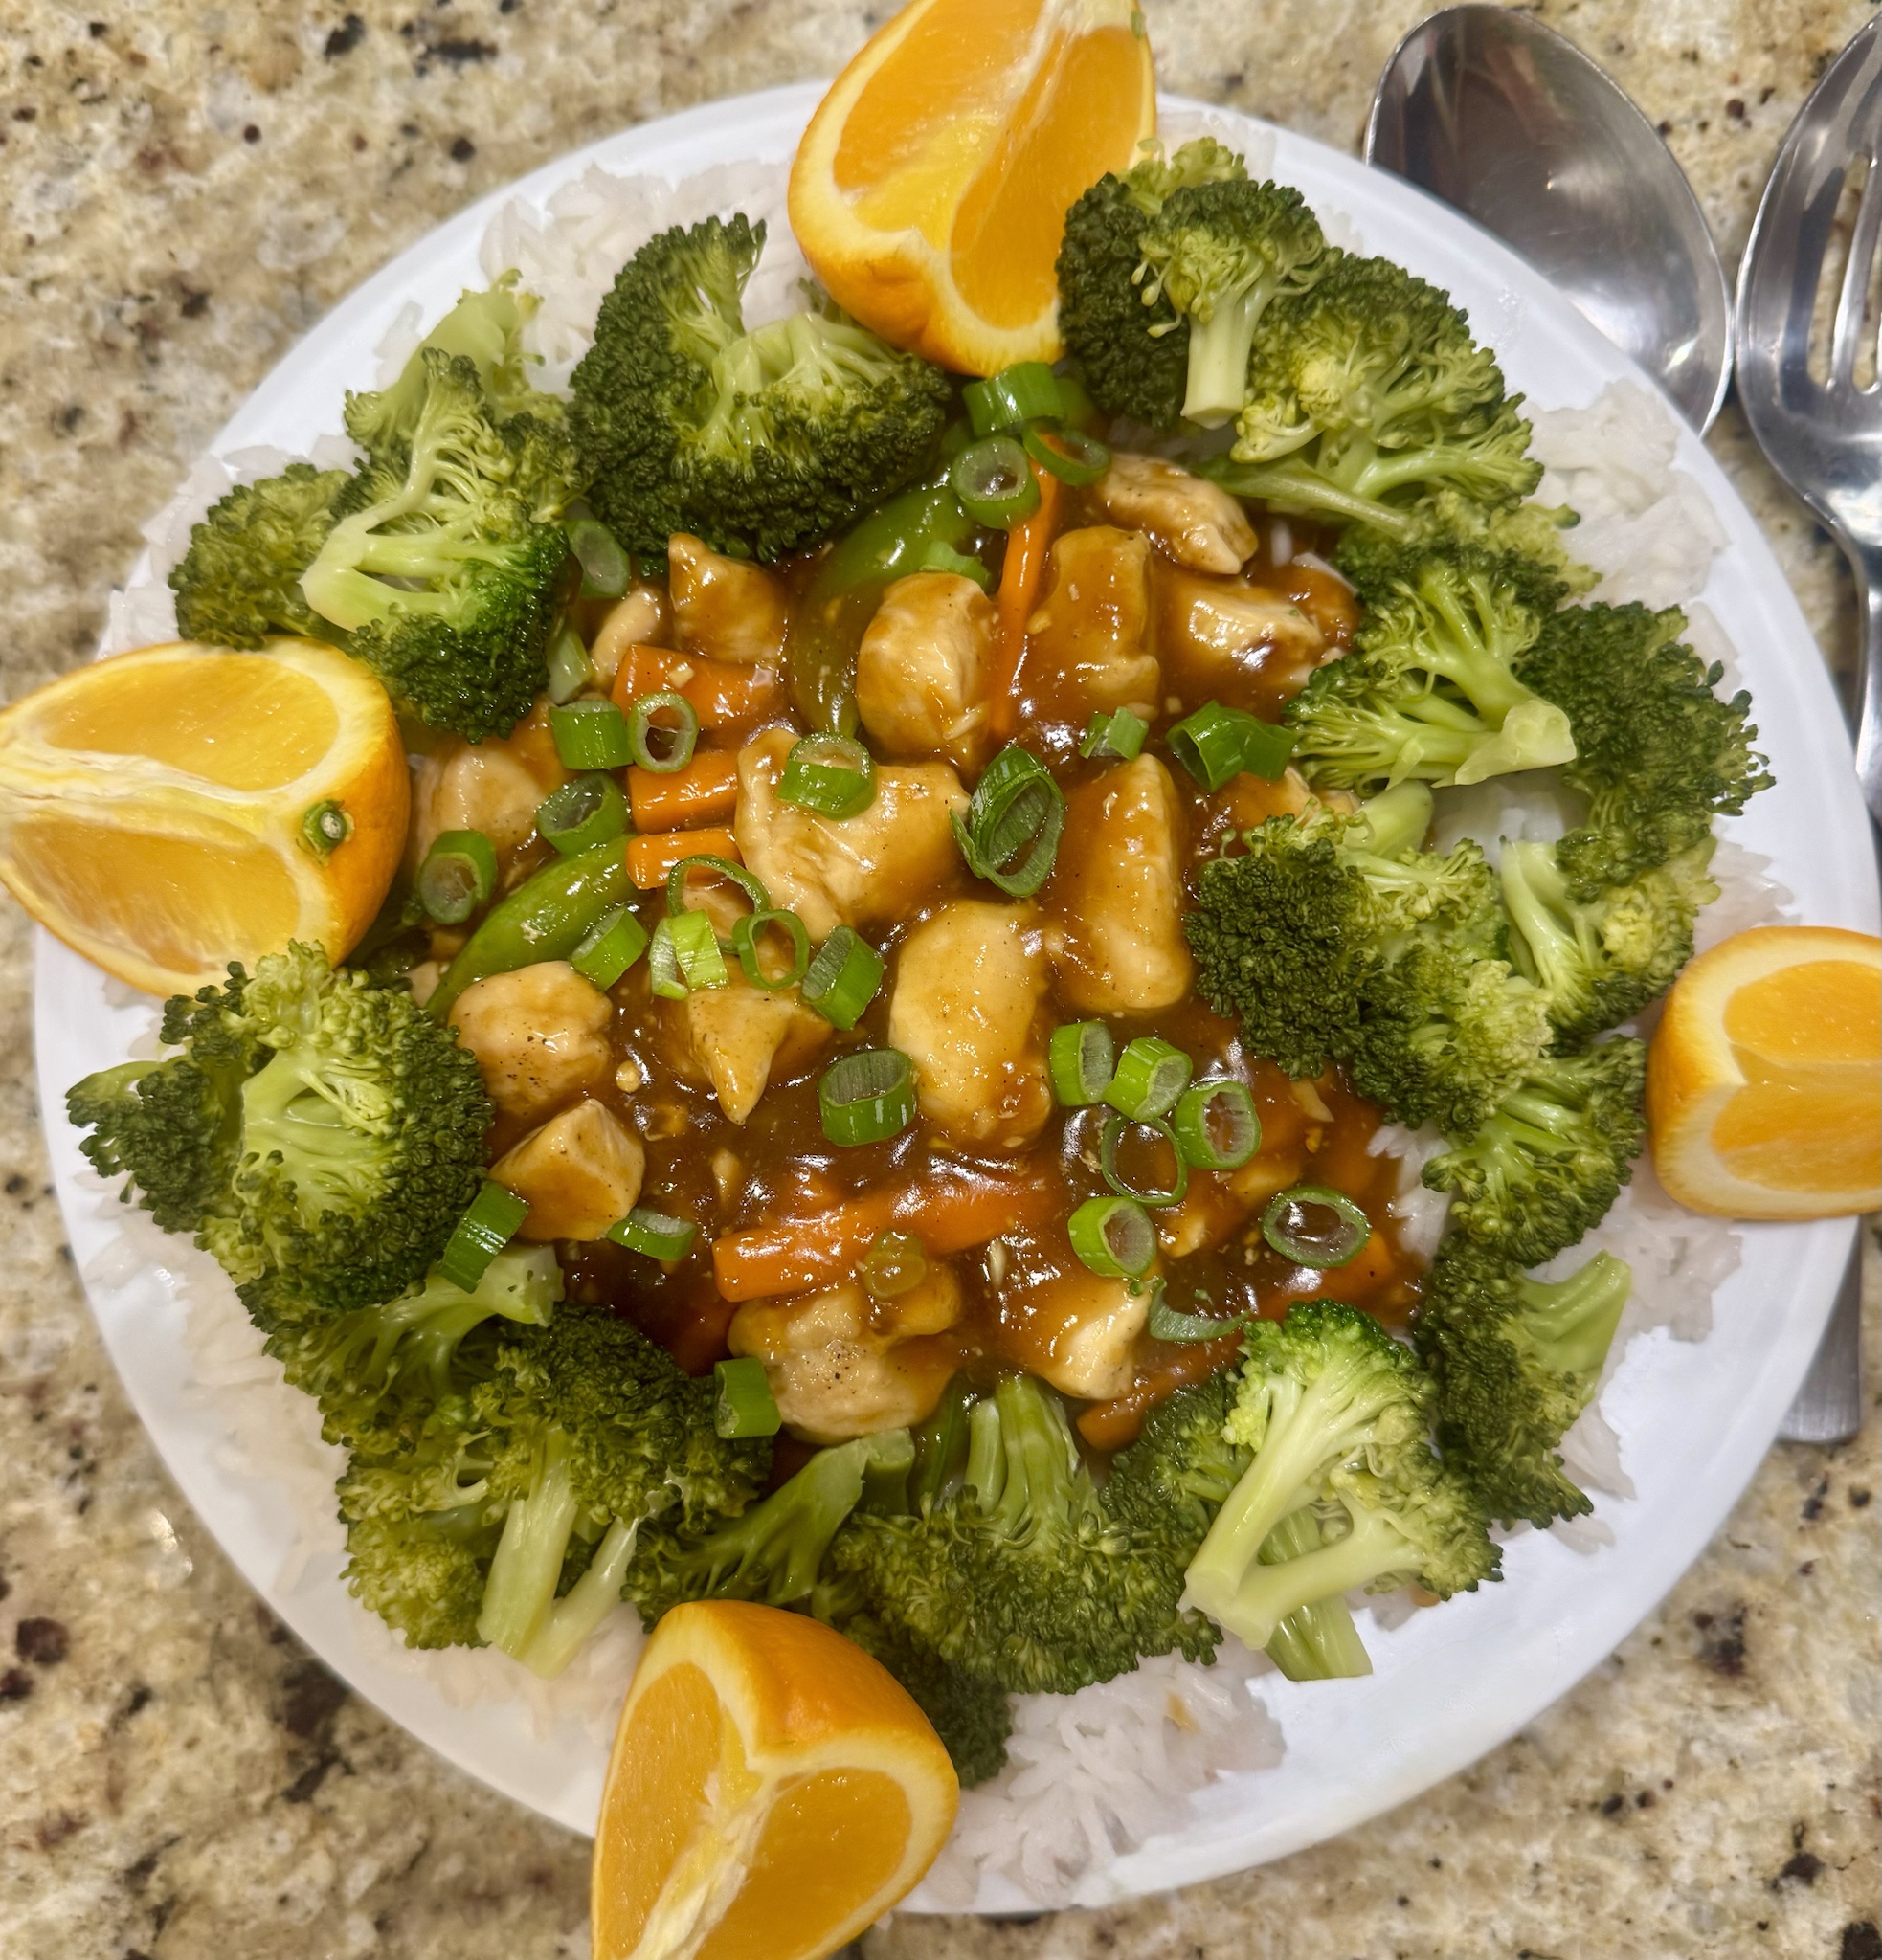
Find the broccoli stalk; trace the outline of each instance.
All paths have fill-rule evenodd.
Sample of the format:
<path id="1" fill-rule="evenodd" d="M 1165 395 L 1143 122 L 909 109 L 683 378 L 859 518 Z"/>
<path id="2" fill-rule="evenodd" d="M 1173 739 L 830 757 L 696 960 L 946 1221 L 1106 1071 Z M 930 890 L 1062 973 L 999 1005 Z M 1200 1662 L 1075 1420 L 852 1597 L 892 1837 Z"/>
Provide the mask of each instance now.
<path id="1" fill-rule="evenodd" d="M 1427 1442 L 1432 1386 L 1412 1353 L 1368 1316 L 1343 1304 L 1315 1302 L 1294 1306 L 1284 1322 L 1252 1325 L 1237 1401 L 1225 1423 L 1226 1436 L 1253 1452 L 1249 1466 L 1224 1503 L 1186 1574 L 1185 1599 L 1253 1647 L 1266 1647 L 1289 1615 L 1357 1588 L 1415 1580 L 1444 1598 L 1498 1574 L 1498 1555 L 1468 1488 L 1440 1463 Z M 1312 1506 L 1322 1539 L 1320 1547 L 1271 1564 L 1260 1554 L 1278 1526 L 1301 1506 Z"/>
<path id="2" fill-rule="evenodd" d="M 1554 1518 L 1582 1515 L 1593 1505 L 1563 1471 L 1557 1446 L 1594 1395 L 1631 1287 L 1630 1269 L 1606 1253 L 1597 1254 L 1566 1281 L 1537 1281 L 1460 1241 L 1445 1245 L 1425 1282 L 1416 1330 L 1418 1347 L 1438 1381 L 1438 1436 L 1446 1461 L 1470 1482 L 1490 1514 L 1506 1525 L 1525 1520 L 1540 1527 Z"/>
<path id="3" fill-rule="evenodd" d="M 1362 1677 L 1374 1670 L 1344 1596 L 1334 1595 L 1300 1607 L 1278 1623 L 1266 1650 L 1285 1677 L 1294 1682 Z M 1320 1551 L 1325 1543 L 1319 1520 L 1311 1508 L 1304 1505 L 1286 1516 L 1265 1541 L 1257 1557 L 1266 1566 Z"/>

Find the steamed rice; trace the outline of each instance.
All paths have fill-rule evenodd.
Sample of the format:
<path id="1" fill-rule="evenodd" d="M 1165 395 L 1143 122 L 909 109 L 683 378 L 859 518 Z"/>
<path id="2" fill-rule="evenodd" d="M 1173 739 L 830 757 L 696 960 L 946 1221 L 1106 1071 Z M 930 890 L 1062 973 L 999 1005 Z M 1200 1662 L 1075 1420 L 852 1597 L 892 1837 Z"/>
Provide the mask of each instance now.
<path id="1" fill-rule="evenodd" d="M 958 1830 L 923 1891 L 933 1904 L 970 1905 L 985 1878 L 997 1873 L 1043 1905 L 1064 1904 L 1093 1872 L 1159 1831 L 1179 1830 L 1189 1798 L 1218 1775 L 1278 1764 L 1285 1743 L 1257 1685 L 1271 1663 L 1227 1639 L 1213 1669 L 1166 1656 L 1073 1696 L 1017 1696 L 1010 1763 L 996 1780 L 964 1795 Z M 720 167 L 676 187 L 661 177 L 616 177 L 593 166 L 537 209 L 515 199 L 491 222 L 480 257 L 490 278 L 514 266 L 544 302 L 525 330 L 542 386 L 564 391 L 617 268 L 656 230 L 737 209 L 769 221 L 769 240 L 749 299 L 753 323 L 788 310 L 806 270 L 784 219 L 784 171 L 774 165 Z M 289 1387 L 214 1262 L 104 1196 L 122 1229 L 113 1252 L 85 1274 L 96 1284 L 154 1266 L 185 1307 L 197 1392 L 226 1424 L 225 1468 L 281 1489 L 288 1529 L 274 1594 L 336 1583 L 345 1546 L 331 1493 L 343 1454 L 321 1439 L 315 1405 Z M 1534 411 L 1535 452 L 1547 467 L 1540 497 L 1581 512 L 1572 548 L 1603 576 L 1596 596 L 1680 605 L 1702 590 L 1725 535 L 1697 483 L 1674 464 L 1678 431 L 1664 402 L 1622 382 L 1583 409 Z M 1635 1286 L 1602 1381 L 1613 1376 L 1634 1336 L 1664 1326 L 1675 1339 L 1700 1340 L 1710 1328 L 1712 1292 L 1738 1264 L 1738 1234 L 1671 1204 L 1644 1162 L 1607 1219 L 1548 1274 L 1606 1249 L 1634 1267 Z M 376 1617 L 355 1607 L 356 1634 L 365 1652 L 420 1677 L 454 1704 L 523 1699 L 542 1734 L 603 1748 L 642 1637 L 634 1615 L 622 1607 L 563 1678 L 545 1683 L 494 1650 L 409 1652 Z M 167 576 L 188 546 L 190 527 L 231 484 L 274 473 L 291 458 L 260 448 L 198 461 L 170 503 L 145 528 L 148 561 L 112 601 L 104 652 L 175 636 Z M 1547 785 L 1493 783 L 1440 795 L 1440 842 L 1474 834 L 1492 851 L 1504 834 L 1553 840 L 1574 817 Z M 1767 878 L 1767 860 L 1725 840 L 1713 864 L 1723 896 L 1701 919 L 1700 946 L 1781 915 L 1788 897 Z M 1385 1125 L 1372 1147 L 1404 1165 L 1394 1213 L 1409 1244 L 1434 1249 L 1448 1201 L 1418 1181 L 1438 1138 Z M 1563 1442 L 1570 1475 L 1621 1500 L 1632 1495 L 1622 1445 L 1595 1402 Z M 392 379 L 430 322 L 413 303 L 394 322 L 378 347 L 380 385 Z M 1735 670 L 1730 642 L 1712 614 L 1688 605 L 1696 650 Z M 1553 1527 L 1560 1538 L 1592 1552 L 1613 1536 L 1597 1517 Z M 1240 134 L 1200 115 L 1173 120 L 1167 140 Z M 1364 1600 L 1381 1631 L 1409 1616 L 1407 1596 Z M 337 434 L 312 446 L 321 466 L 351 463 L 351 446 Z M 1321 212 L 1330 237 L 1356 243 L 1340 214 Z"/>

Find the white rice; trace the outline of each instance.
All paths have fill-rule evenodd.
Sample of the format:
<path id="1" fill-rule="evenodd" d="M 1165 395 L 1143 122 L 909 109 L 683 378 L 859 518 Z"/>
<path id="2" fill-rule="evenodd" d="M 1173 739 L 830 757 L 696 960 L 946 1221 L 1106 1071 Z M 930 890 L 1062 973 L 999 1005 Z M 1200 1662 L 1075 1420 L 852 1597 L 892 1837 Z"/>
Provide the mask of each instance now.
<path id="1" fill-rule="evenodd" d="M 965 1795 L 955 1837 L 927 1882 L 935 1904 L 970 1904 L 986 1876 L 1001 1875 L 1043 1905 L 1063 1904 L 1088 1873 L 1154 1833 L 1180 1827 L 1182 1807 L 1216 1775 L 1278 1764 L 1284 1741 L 1255 1684 L 1270 1663 L 1228 1639 L 1214 1669 L 1165 1657 L 1072 1697 L 1017 1697 L 1010 1762 L 997 1779 Z M 747 301 L 753 324 L 787 310 L 806 268 L 784 219 L 784 171 L 751 164 L 718 168 L 681 185 L 591 168 L 538 208 L 513 199 L 490 225 L 480 257 L 488 278 L 515 266 L 544 302 L 526 331 L 545 387 L 559 390 L 589 344 L 594 313 L 621 263 L 658 229 L 737 209 L 769 221 L 770 238 Z M 1548 467 L 1539 496 L 1582 513 L 1572 548 L 1603 576 L 1597 595 L 1664 606 L 1690 601 L 1702 588 L 1724 534 L 1695 482 L 1673 465 L 1676 433 L 1668 409 L 1636 387 L 1617 383 L 1586 409 L 1533 412 L 1535 452 Z M 228 1425 L 227 1468 L 279 1485 L 286 1500 L 287 1548 L 274 1591 L 327 1583 L 345 1546 L 332 1494 L 342 1453 L 322 1441 L 314 1404 L 286 1386 L 218 1268 L 109 1199 L 122 1232 L 115 1252 L 85 1276 L 102 1285 L 139 1266 L 157 1266 L 185 1306 L 197 1390 Z M 1612 1374 L 1633 1336 L 1658 1326 L 1690 1341 L 1709 1330 L 1712 1292 L 1739 1261 L 1737 1234 L 1672 1205 L 1644 1163 L 1607 1220 L 1547 1271 L 1569 1270 L 1602 1248 L 1634 1267 L 1635 1290 L 1606 1369 Z M 359 1641 L 371 1656 L 417 1674 L 457 1704 L 523 1698 L 541 1734 L 604 1748 L 642 1636 L 623 1607 L 562 1679 L 545 1683 L 494 1650 L 411 1653 L 373 1616 L 355 1607 Z M 188 546 L 190 527 L 230 485 L 276 472 L 290 458 L 271 450 L 202 458 L 146 531 L 149 565 L 112 603 L 103 651 L 117 651 L 175 635 L 167 574 Z M 1554 839 L 1575 819 L 1569 800 L 1534 781 L 1440 796 L 1440 841 L 1474 834 L 1492 851 L 1504 834 Z M 1723 897 L 1702 919 L 1701 946 L 1779 914 L 1787 897 L 1766 878 L 1766 860 L 1724 841 L 1714 862 Z M 1437 1137 L 1386 1125 L 1372 1146 L 1404 1167 L 1393 1212 L 1409 1245 L 1428 1255 L 1442 1231 L 1446 1200 L 1418 1181 Z M 1615 1498 L 1632 1495 L 1620 1442 L 1595 1404 L 1564 1440 L 1570 1474 Z M 380 385 L 391 379 L 431 322 L 410 306 L 379 345 Z M 1735 672 L 1729 639 L 1704 608 L 1691 608 L 1692 644 Z M 1380 1629 L 1400 1623 L 1413 1609 L 1404 1593 L 1361 1601 Z M 1613 1536 L 1601 1518 L 1554 1528 L 1591 1552 Z M 324 466 L 351 463 L 351 447 L 337 434 L 315 443 L 311 459 Z M 1168 141 L 1230 130 L 1203 115 L 1172 122 Z M 1320 212 L 1330 236 L 1352 248 L 1359 242 L 1340 213 Z M 1250 170 L 1263 175 L 1272 157 L 1250 152 Z"/>

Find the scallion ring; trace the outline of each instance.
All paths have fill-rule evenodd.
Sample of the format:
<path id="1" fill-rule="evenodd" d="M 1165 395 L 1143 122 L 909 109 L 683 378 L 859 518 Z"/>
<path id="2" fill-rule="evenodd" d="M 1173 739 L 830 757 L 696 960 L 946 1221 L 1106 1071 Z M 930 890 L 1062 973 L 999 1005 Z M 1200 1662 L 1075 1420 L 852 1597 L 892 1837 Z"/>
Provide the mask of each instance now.
<path id="1" fill-rule="evenodd" d="M 696 1224 L 643 1207 L 637 1207 L 606 1231 L 606 1238 L 627 1249 L 668 1264 L 687 1254 L 696 1236 Z"/>
<path id="2" fill-rule="evenodd" d="M 690 702 L 680 693 L 666 689 L 639 696 L 632 703 L 626 719 L 626 739 L 629 751 L 628 760 L 654 774 L 675 773 L 692 760 L 699 732 L 698 715 Z M 673 725 L 655 723 L 657 714 L 674 717 Z"/>
<path id="3" fill-rule="evenodd" d="M 719 1437 L 729 1439 L 764 1437 L 774 1435 L 781 1426 L 781 1418 L 761 1360 L 748 1356 L 723 1360 L 715 1364 L 714 1429 Z"/>
<path id="4" fill-rule="evenodd" d="M 1109 714 L 1100 713 L 1093 716 L 1079 745 L 1079 754 L 1087 759 L 1114 758 L 1127 761 L 1134 759 L 1142 751 L 1149 724 L 1128 708 L 1119 708 Z"/>
<path id="5" fill-rule="evenodd" d="M 352 818 L 340 803 L 332 799 L 325 799 L 312 806 L 303 813 L 301 828 L 302 842 L 318 860 L 325 862 L 334 850 L 351 836 L 354 827 Z"/>
<path id="6" fill-rule="evenodd" d="M 672 934 L 672 920 L 663 916 L 657 922 L 649 943 L 648 951 L 650 991 L 656 997 L 683 1001 L 688 991 L 685 981 L 680 970 Z"/>
<path id="7" fill-rule="evenodd" d="M 1153 1339 L 1174 1343 L 1192 1343 L 1218 1340 L 1237 1335 L 1243 1330 L 1240 1319 L 1180 1313 L 1168 1304 L 1160 1280 L 1155 1285 L 1148 1316 L 1147 1330 Z"/>
<path id="8" fill-rule="evenodd" d="M 603 915 L 584 937 L 570 957 L 571 967 L 604 993 L 617 982 L 648 947 L 650 937 L 629 907 L 621 905 Z"/>
<path id="9" fill-rule="evenodd" d="M 975 435 L 981 438 L 1042 417 L 1059 417 L 1067 407 L 1061 383 L 1044 361 L 1015 363 L 988 379 L 968 384 L 961 394 Z"/>
<path id="10" fill-rule="evenodd" d="M 1042 763 L 1021 746 L 1010 745 L 994 757 L 974 791 L 965 823 L 957 813 L 950 815 L 955 838 L 970 870 L 1014 897 L 1028 897 L 1038 890 L 1051 872 L 1064 821 L 1064 797 Z"/>
<path id="11" fill-rule="evenodd" d="M 769 895 L 762 881 L 743 866 L 726 858 L 708 854 L 700 854 L 680 860 L 669 872 L 664 889 L 669 917 L 689 912 L 686 896 L 688 881 L 696 871 L 706 871 L 731 883 L 746 897 L 754 912 L 771 908 Z"/>
<path id="12" fill-rule="evenodd" d="M 565 620 L 551 640 L 547 657 L 548 691 L 551 704 L 564 705 L 595 685 L 595 677 L 587 648 L 575 628 Z"/>
<path id="13" fill-rule="evenodd" d="M 790 910 L 763 907 L 737 919 L 731 931 L 732 946 L 745 975 L 751 984 L 768 992 L 781 991 L 803 982 L 812 961 L 808 932 L 798 915 Z M 760 956 L 760 939 L 768 927 L 782 931 L 793 947 L 790 969 L 779 977 L 767 973 Z"/>
<path id="14" fill-rule="evenodd" d="M 1250 713 L 1211 701 L 1168 729 L 1166 739 L 1173 754 L 1206 791 L 1218 791 L 1239 773 L 1247 772 L 1270 779 L 1283 773 L 1292 749 L 1293 733 Z"/>
<path id="15" fill-rule="evenodd" d="M 417 873 L 416 895 L 426 916 L 439 924 L 460 924 L 491 899 L 495 885 L 498 866 L 492 839 L 475 830 L 444 832 L 434 840 Z"/>
<path id="16" fill-rule="evenodd" d="M 802 1001 L 841 1032 L 852 1029 L 880 989 L 885 969 L 881 954 L 849 926 L 838 925 L 813 957 L 799 989 Z"/>
<path id="17" fill-rule="evenodd" d="M 1100 1169 L 1113 1192 L 1154 1209 L 1167 1208 L 1180 1203 L 1187 1192 L 1189 1171 L 1170 1127 L 1162 1122 L 1134 1120 L 1114 1112 L 1106 1119 L 1100 1141 Z M 1176 1166 L 1173 1181 L 1167 1189 L 1141 1189 L 1123 1180 L 1116 1168 L 1117 1149 L 1124 1132 L 1134 1122 L 1135 1126 L 1150 1131 L 1169 1146 Z"/>
<path id="18" fill-rule="evenodd" d="M 1061 1103 L 1071 1108 L 1088 1106 L 1102 1101 L 1115 1070 L 1115 1044 L 1109 1029 L 1101 1020 L 1064 1024 L 1053 1031 L 1048 1046 L 1048 1070 L 1055 1094 Z"/>
<path id="19" fill-rule="evenodd" d="M 583 568 L 580 596 L 587 599 L 619 597 L 626 591 L 632 576 L 632 561 L 610 529 L 596 519 L 584 517 L 570 523 L 567 528 L 568 544 Z"/>
<path id="20" fill-rule="evenodd" d="M 926 1250 L 921 1239 L 914 1235 L 886 1228 L 875 1236 L 857 1270 L 864 1288 L 874 1300 L 890 1300 L 904 1295 L 922 1282 L 928 1272 Z"/>
<path id="21" fill-rule="evenodd" d="M 465 1293 L 473 1291 L 497 1253 L 515 1236 L 530 1210 L 528 1202 L 487 1178 L 454 1230 L 437 1264 L 440 1276 Z"/>
<path id="22" fill-rule="evenodd" d="M 883 1141 L 901 1132 L 915 1115 L 916 1100 L 912 1065 L 907 1056 L 896 1049 L 860 1049 L 840 1057 L 824 1073 L 818 1083 L 819 1109 L 825 1137 L 839 1146 L 853 1147 Z"/>
<path id="23" fill-rule="evenodd" d="M 950 470 L 950 480 L 962 506 L 975 521 L 993 529 L 1009 530 L 1032 515 L 1039 505 L 1041 491 L 1023 447 L 1010 435 L 997 434 L 974 444 L 957 457 Z"/>
<path id="24" fill-rule="evenodd" d="M 670 916 L 666 921 L 674 962 L 686 991 L 727 987 L 730 979 L 710 919 L 702 911 L 685 911 Z"/>
<path id="25" fill-rule="evenodd" d="M 560 856 L 572 857 L 623 835 L 628 827 L 627 805 L 617 779 L 604 771 L 581 774 L 554 791 L 536 811 L 536 831 Z"/>
<path id="26" fill-rule="evenodd" d="M 1087 1199 L 1071 1214 L 1066 1227 L 1073 1251 L 1087 1269 L 1102 1277 L 1142 1278 L 1154 1260 L 1157 1248 L 1155 1229 L 1143 1204 L 1136 1199 L 1116 1195 Z"/>
<path id="27" fill-rule="evenodd" d="M 1187 1054 L 1158 1036 L 1139 1036 L 1127 1044 L 1102 1100 L 1130 1120 L 1148 1124 L 1161 1118 L 1175 1107 L 1190 1080 L 1194 1067 Z"/>
<path id="28" fill-rule="evenodd" d="M 575 770 L 618 768 L 637 759 L 630 745 L 628 726 L 619 708 L 611 701 L 586 696 L 549 709 L 549 727 L 559 760 L 565 768 Z"/>
<path id="29" fill-rule="evenodd" d="M 1112 455 L 1109 447 L 1097 437 L 1063 426 L 1051 419 L 1036 419 L 1025 424 L 1020 438 L 1026 455 L 1037 467 L 1044 469 L 1070 487 L 1087 487 L 1098 481 L 1109 468 Z"/>
<path id="30" fill-rule="evenodd" d="M 1301 1185 L 1277 1194 L 1268 1204 L 1262 1217 L 1262 1231 L 1269 1246 L 1292 1262 L 1319 1270 L 1347 1265 L 1359 1255 L 1371 1236 L 1372 1226 L 1364 1211 L 1348 1195 L 1324 1186 Z"/>
<path id="31" fill-rule="evenodd" d="M 1260 1147 L 1262 1128 L 1249 1090 L 1240 1081 L 1219 1078 L 1199 1082 L 1186 1089 L 1177 1101 L 1170 1119 L 1179 1150 L 1193 1168 L 1207 1170 L 1234 1169 L 1248 1162 Z"/>
<path id="32" fill-rule="evenodd" d="M 828 733 L 809 735 L 795 742 L 789 753 L 775 792 L 779 800 L 840 820 L 860 813 L 873 803 L 876 791 L 875 761 L 862 743 L 851 738 Z"/>

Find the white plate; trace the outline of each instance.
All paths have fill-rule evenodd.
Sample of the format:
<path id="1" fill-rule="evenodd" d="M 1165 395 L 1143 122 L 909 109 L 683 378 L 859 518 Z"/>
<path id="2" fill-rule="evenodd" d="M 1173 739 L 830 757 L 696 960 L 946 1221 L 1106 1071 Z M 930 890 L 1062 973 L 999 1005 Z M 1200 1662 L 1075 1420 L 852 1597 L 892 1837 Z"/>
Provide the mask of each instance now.
<path id="1" fill-rule="evenodd" d="M 1604 1398 L 1639 1495 L 1602 1505 L 1617 1542 L 1589 1558 L 1544 1534 L 1524 1534 L 1507 1548 L 1506 1582 L 1369 1638 L 1378 1672 L 1332 1691 L 1265 1677 L 1262 1688 L 1288 1741 L 1280 1768 L 1219 1782 L 1199 1798 L 1197 1815 L 1090 1878 L 1080 1896 L 1093 1901 L 1166 1888 L 1246 1867 L 1316 1842 L 1407 1800 L 1498 1745 L 1598 1663 L 1648 1612 L 1713 1536 L 1766 1450 L 1814 1351 L 1851 1236 L 1849 1221 L 1747 1229 L 1741 1268 L 1718 1290 L 1711 1337 L 1687 1345 L 1659 1332 L 1634 1343 Z M 91 1285 L 92 1305 L 134 1405 L 188 1498 L 251 1583 L 324 1660 L 389 1716 L 472 1774 L 567 1826 L 591 1830 L 604 1764 L 598 1748 L 540 1741 L 519 1704 L 453 1707 L 427 1683 L 387 1666 L 361 1645 L 361 1618 L 329 1559 L 284 1592 L 276 1584 L 290 1533 L 275 1490 L 231 1471 L 219 1412 L 190 1382 L 179 1308 L 160 1271 L 146 1268 L 120 1285 Z M 1804 921 L 1876 930 L 1875 873 L 1839 713 L 1815 643 L 1772 554 L 1722 473 L 1689 433 L 1677 459 L 1703 489 L 1731 540 L 1703 596 L 1735 637 L 1779 784 L 1725 831 L 1772 859 Z M 576 151 L 457 216 L 363 284 L 285 358 L 215 439 L 221 455 L 257 443 L 297 450 L 333 424 L 345 390 L 370 384 L 375 345 L 408 300 L 434 320 L 465 285 L 481 284 L 477 247 L 499 204 L 519 193 L 538 204 L 589 165 L 679 178 L 730 160 L 787 161 L 820 89 L 804 85 L 706 106 Z M 1512 384 L 1544 408 L 1584 404 L 1611 380 L 1643 378 L 1559 294 L 1505 249 L 1415 189 L 1300 136 L 1214 111 L 1232 141 L 1276 144 L 1275 174 L 1351 220 L 1363 242 L 1450 290 L 1498 353 Z M 83 1164 L 61 1110 L 69 1083 L 123 1057 L 135 1015 L 112 1007 L 100 972 L 41 934 L 35 1005 L 40 1085 L 58 1191 L 79 1271 L 107 1246 L 116 1227 L 78 1181 Z M 1028 1903 L 989 1888 L 982 1910 Z"/>

